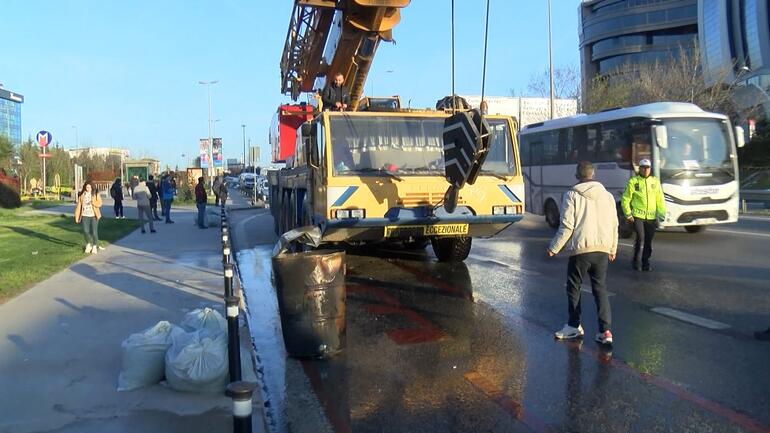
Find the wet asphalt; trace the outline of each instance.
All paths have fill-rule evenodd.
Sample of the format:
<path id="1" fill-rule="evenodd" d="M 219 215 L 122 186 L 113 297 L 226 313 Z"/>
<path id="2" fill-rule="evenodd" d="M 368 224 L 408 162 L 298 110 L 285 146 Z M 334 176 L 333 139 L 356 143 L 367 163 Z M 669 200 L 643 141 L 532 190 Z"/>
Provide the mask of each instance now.
<path id="1" fill-rule="evenodd" d="M 751 218 L 732 225 L 716 226 L 695 235 L 676 228 L 656 233 L 652 272 L 634 272 L 630 265 L 633 239 L 621 239 L 617 261 L 610 266 L 608 277 L 615 343 L 609 348 L 592 341 L 597 329 L 595 309 L 588 285 L 583 288 L 583 339 L 567 342 L 554 341 L 552 334 L 566 322 L 566 257 L 549 259 L 544 252 L 553 233 L 538 216 L 528 216 L 493 239 L 475 239 L 469 260 L 458 264 L 438 263 L 430 248 L 410 251 L 397 244 L 347 249 L 347 345 L 342 353 L 328 360 L 296 360 L 285 355 L 274 291 L 269 282 L 271 252 L 275 239 L 268 210 L 260 209 L 231 211 L 230 219 L 239 262 L 247 270 L 244 282 L 256 349 L 264 365 L 264 388 L 274 431 L 393 432 L 770 432 L 770 342 L 753 340 L 752 332 L 770 327 L 770 220 Z"/>

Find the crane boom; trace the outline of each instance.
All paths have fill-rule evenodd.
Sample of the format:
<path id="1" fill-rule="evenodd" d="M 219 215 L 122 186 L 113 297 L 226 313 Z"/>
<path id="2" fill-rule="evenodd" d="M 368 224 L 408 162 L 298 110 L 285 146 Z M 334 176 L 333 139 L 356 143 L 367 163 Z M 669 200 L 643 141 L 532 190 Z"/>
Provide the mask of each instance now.
<path id="1" fill-rule="evenodd" d="M 313 92 L 316 77 L 325 77 L 328 83 L 336 73 L 343 73 L 350 96 L 351 107 L 354 111 L 363 92 L 367 75 L 380 41 L 392 41 L 392 29 L 400 22 L 400 9 L 409 5 L 410 0 L 295 0 L 294 6 L 281 61 L 281 91 L 296 101 L 302 92 Z"/>

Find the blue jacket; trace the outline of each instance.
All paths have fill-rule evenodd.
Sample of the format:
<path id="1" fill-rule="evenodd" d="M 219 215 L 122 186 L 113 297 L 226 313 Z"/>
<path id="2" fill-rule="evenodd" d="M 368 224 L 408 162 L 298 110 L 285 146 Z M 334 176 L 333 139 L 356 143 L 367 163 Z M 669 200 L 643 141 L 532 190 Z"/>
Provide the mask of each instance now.
<path id="1" fill-rule="evenodd" d="M 160 186 L 160 198 L 163 200 L 174 200 L 174 189 L 168 177 L 164 177 L 161 181 Z"/>

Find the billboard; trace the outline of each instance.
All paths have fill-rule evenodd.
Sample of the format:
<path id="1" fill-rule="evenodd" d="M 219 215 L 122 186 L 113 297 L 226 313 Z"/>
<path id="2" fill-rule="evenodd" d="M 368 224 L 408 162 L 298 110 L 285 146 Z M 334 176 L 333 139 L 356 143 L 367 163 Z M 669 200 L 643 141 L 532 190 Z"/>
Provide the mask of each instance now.
<path id="1" fill-rule="evenodd" d="M 209 168 L 209 149 L 208 142 L 210 141 L 206 138 L 204 139 L 200 139 L 199 142 L 200 168 Z"/>
<path id="2" fill-rule="evenodd" d="M 213 165 L 215 168 L 219 168 L 223 167 L 222 138 L 213 138 Z"/>

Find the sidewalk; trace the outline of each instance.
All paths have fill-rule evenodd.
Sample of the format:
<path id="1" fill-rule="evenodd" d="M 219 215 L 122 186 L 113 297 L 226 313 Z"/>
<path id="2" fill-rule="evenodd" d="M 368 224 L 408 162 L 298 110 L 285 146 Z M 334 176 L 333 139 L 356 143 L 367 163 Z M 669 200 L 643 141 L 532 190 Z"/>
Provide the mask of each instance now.
<path id="1" fill-rule="evenodd" d="M 0 307 L 0 429 L 0 433 L 55 432 L 223 432 L 232 430 L 231 400 L 223 394 L 199 394 L 181 393 L 160 385 L 127 392 L 116 392 L 117 380 L 121 365 L 121 343 L 129 334 L 140 331 L 164 319 L 179 324 L 185 313 L 195 308 L 210 306 L 223 313 L 222 299 L 223 283 L 219 229 L 200 230 L 193 225 L 194 211 L 173 208 L 172 217 L 177 224 L 156 223 L 157 233 L 141 234 L 138 230 L 95 256 L 88 256 Z M 262 403 L 256 394 L 254 405 L 254 432 L 262 432 Z M 67 206 L 63 206 L 54 212 L 67 212 Z M 253 376 L 253 372 L 244 372 L 244 377 Z"/>

